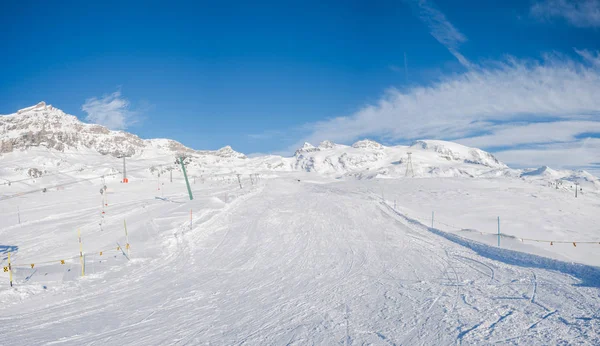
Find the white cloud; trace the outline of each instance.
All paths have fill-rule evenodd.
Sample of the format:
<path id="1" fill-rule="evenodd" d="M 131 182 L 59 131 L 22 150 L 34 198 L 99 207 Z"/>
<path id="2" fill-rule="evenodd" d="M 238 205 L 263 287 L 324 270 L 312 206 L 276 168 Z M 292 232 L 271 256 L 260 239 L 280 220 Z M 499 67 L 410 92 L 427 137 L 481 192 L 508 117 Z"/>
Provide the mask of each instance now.
<path id="1" fill-rule="evenodd" d="M 580 56 L 587 62 L 593 65 L 598 68 L 600 68 L 600 53 L 599 51 L 591 52 L 587 50 L 581 50 L 575 49 L 575 52 Z"/>
<path id="2" fill-rule="evenodd" d="M 577 135 L 585 133 L 600 133 L 600 121 L 557 121 L 553 122 L 512 124 L 492 126 L 486 130 L 492 133 L 489 134 L 456 140 L 457 142 L 468 146 L 488 148 L 510 146 L 515 146 L 525 144 L 538 144 L 558 142 L 570 142 L 577 141 Z"/>
<path id="3" fill-rule="evenodd" d="M 543 143 L 566 142 L 572 146 L 562 150 L 572 150 L 573 146 L 582 145 L 583 141 L 577 140 L 577 134 L 600 131 L 600 67 L 596 62 L 600 56 L 586 51 L 578 51 L 582 59 L 577 60 L 554 54 L 537 61 L 526 61 L 509 58 L 503 62 L 496 62 L 475 68 L 464 73 L 452 75 L 428 86 L 416 87 L 404 90 L 391 89 L 375 104 L 365 106 L 354 114 L 306 125 L 312 133 L 302 141 L 314 143 L 327 139 L 344 143 L 365 137 L 377 137 L 390 141 L 405 141 L 428 138 L 433 138 L 460 141 L 466 144 L 487 148 Z M 576 151 L 563 166 L 575 164 L 584 165 L 593 162 L 600 162 L 599 154 L 595 154 L 594 161 Z M 531 164 L 525 155 L 552 149 L 546 146 L 516 155 L 517 150 L 509 152 L 516 162 L 521 158 L 523 164 Z M 549 152 L 538 157 L 550 159 Z"/>
<path id="4" fill-rule="evenodd" d="M 567 168 L 590 167 L 599 162 L 600 158 L 600 138 L 588 138 L 580 141 L 565 143 L 556 143 L 540 145 L 530 149 L 510 150 L 501 151 L 494 154 L 500 159 L 510 165 L 524 167 L 537 167 L 545 165 L 557 168 Z M 589 170 L 597 174 L 600 170 L 599 166 L 598 170 L 594 169 Z"/>
<path id="5" fill-rule="evenodd" d="M 129 101 L 121 96 L 121 91 L 117 91 L 111 94 L 98 98 L 95 97 L 87 99 L 82 106 L 82 110 L 87 113 L 86 120 L 90 122 L 102 125 L 114 130 L 120 130 L 125 129 L 136 122 L 135 117 L 137 114 L 129 109 Z"/>
<path id="6" fill-rule="evenodd" d="M 467 41 L 466 36 L 462 34 L 459 30 L 450 23 L 442 12 L 438 10 L 432 1 L 422 0 L 406 0 L 411 4 L 415 6 L 421 21 L 427 25 L 432 36 L 440 43 L 447 48 L 450 53 L 464 66 L 468 68 L 473 67 L 469 60 L 464 57 L 458 50 L 459 45 Z"/>
<path id="7" fill-rule="evenodd" d="M 589 27 L 596 28 L 600 27 L 600 0 L 544 0 L 534 3 L 530 10 L 532 15 L 540 19 L 550 20 L 557 17 L 566 19 L 571 25 L 584 28 Z"/>

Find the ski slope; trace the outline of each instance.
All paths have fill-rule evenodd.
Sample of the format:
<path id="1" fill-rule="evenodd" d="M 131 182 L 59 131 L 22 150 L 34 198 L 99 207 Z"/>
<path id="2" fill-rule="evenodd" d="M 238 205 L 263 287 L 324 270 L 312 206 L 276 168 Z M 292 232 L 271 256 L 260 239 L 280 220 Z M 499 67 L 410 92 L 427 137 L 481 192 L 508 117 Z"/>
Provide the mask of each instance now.
<path id="1" fill-rule="evenodd" d="M 186 200 L 182 185 L 166 185 L 158 200 L 155 181 L 109 184 L 109 205 L 103 218 L 100 214 L 100 197 L 93 194 L 97 184 L 82 185 L 61 191 L 61 202 L 48 207 L 53 195 L 23 196 L 20 203 L 29 207 L 20 226 L 3 218 L 0 236 L 4 245 L 19 246 L 14 260 L 54 258 L 77 252 L 76 228 L 81 226 L 85 253 L 124 242 L 122 220 L 126 218 L 132 247 L 130 261 L 117 252 L 107 260 L 91 255 L 85 261 L 90 274 L 79 278 L 77 261 L 67 269 L 56 264 L 40 267 L 34 276 L 31 269 L 20 269 L 14 289 L 9 289 L 6 275 L 0 276 L 0 333 L 3 344 L 101 345 L 198 344 L 239 345 L 372 344 L 376 345 L 587 344 L 600 344 L 600 268 L 495 247 L 426 227 L 402 211 L 412 206 L 400 199 L 396 209 L 372 187 L 357 182 L 343 183 L 296 173 L 262 180 L 253 185 L 244 180 L 244 189 L 232 183 L 193 184 L 195 200 Z M 388 181 L 383 187 L 388 192 L 407 182 Z M 44 271 L 54 275 L 52 280 L 44 280 Z M 191 228 L 189 218 L 190 208 L 194 212 Z"/>

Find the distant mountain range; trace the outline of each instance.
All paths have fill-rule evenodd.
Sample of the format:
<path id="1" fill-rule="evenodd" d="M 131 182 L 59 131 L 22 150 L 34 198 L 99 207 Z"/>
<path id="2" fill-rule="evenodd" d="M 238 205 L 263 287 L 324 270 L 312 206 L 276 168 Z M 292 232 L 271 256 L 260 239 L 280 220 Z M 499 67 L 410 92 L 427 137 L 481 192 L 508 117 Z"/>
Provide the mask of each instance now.
<path id="1" fill-rule="evenodd" d="M 555 170 L 545 167 L 534 169 L 511 169 L 488 152 L 451 142 L 435 140 L 419 140 L 408 146 L 386 146 L 368 139 L 358 141 L 350 146 L 324 141 L 317 146 L 306 143 L 291 157 L 272 155 L 249 158 L 227 146 L 216 151 L 191 149 L 174 140 L 166 139 L 142 139 L 135 135 L 124 131 L 112 131 L 101 125 L 82 123 L 77 118 L 41 101 L 35 106 L 22 109 L 13 114 L 0 116 L 0 161 L 4 161 L 0 174 L 6 181 L 20 176 L 41 177 L 49 173 L 62 171 L 67 167 L 84 167 L 103 158 L 104 162 L 117 162 L 116 157 L 127 157 L 133 160 L 144 160 L 150 167 L 145 174 L 155 174 L 164 170 L 179 169 L 173 162 L 175 157 L 184 154 L 192 159 L 189 167 L 191 174 L 215 174 L 304 171 L 335 178 L 355 178 L 359 179 L 419 177 L 478 177 L 485 178 L 504 177 L 544 181 L 549 184 L 561 179 L 599 187 L 598 179 L 585 171 Z M 24 156 L 36 157 L 30 160 L 15 160 Z M 119 171 L 117 164 L 111 171 Z"/>

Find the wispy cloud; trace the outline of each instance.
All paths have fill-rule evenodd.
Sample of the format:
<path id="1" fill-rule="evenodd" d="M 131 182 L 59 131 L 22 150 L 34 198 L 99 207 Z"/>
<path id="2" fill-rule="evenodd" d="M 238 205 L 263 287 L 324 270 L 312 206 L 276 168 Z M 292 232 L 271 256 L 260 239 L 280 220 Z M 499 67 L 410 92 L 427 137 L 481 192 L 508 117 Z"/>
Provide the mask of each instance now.
<path id="1" fill-rule="evenodd" d="M 556 18 L 562 18 L 569 22 L 571 25 L 582 28 L 589 27 L 596 28 L 600 27 L 600 0 L 543 0 L 533 4 L 530 10 L 533 16 L 543 20 L 550 20 Z"/>
<path id="2" fill-rule="evenodd" d="M 588 134 L 595 133 L 600 134 L 600 121 L 550 121 L 552 122 L 530 123 L 517 123 L 511 124 L 493 125 L 486 129 L 489 134 L 467 138 L 457 140 L 457 142 L 468 146 L 488 148 L 507 147 L 512 147 L 520 145 L 527 145 L 558 142 L 570 143 L 578 140 L 578 135 L 588 133 Z"/>
<path id="3" fill-rule="evenodd" d="M 598 51 L 595 52 L 587 50 L 581 50 L 575 49 L 575 52 L 580 56 L 587 62 L 593 65 L 598 68 L 600 68 L 600 52 Z"/>
<path id="4" fill-rule="evenodd" d="M 100 124 L 114 130 L 120 130 L 125 129 L 136 122 L 136 112 L 129 109 L 130 104 L 128 100 L 123 98 L 119 90 L 108 95 L 103 96 L 100 98 L 95 97 L 87 99 L 82 106 L 82 110 L 87 113 L 86 120 L 92 123 Z"/>
<path id="5" fill-rule="evenodd" d="M 473 67 L 470 61 L 460 53 L 458 49 L 461 43 L 467 42 L 467 38 L 455 27 L 448 21 L 446 17 L 436 6 L 432 1 L 424 0 L 406 0 L 414 8 L 417 13 L 420 20 L 428 26 L 431 35 L 440 43 L 447 48 L 450 53 L 464 66 L 468 68 Z"/>
<path id="6" fill-rule="evenodd" d="M 600 173 L 600 167 L 594 164 L 600 157 L 600 138 L 587 138 L 579 141 L 564 143 L 553 143 L 537 145 L 532 148 L 516 150 L 516 149 L 500 151 L 495 154 L 499 159 L 510 165 L 521 167 L 536 167 L 546 165 L 557 168 L 566 168 L 573 169 L 587 167 L 591 167 L 590 171 L 596 174 Z"/>
<path id="7" fill-rule="evenodd" d="M 580 57 L 575 59 L 560 55 L 548 55 L 538 60 L 518 60 L 512 57 L 500 62 L 492 62 L 460 74 L 454 74 L 428 86 L 416 87 L 404 90 L 389 89 L 376 104 L 367 105 L 351 115 L 310 124 L 311 133 L 305 140 L 314 143 L 327 139 L 345 143 L 364 137 L 376 137 L 395 142 L 427 138 L 434 138 L 459 141 L 469 145 L 487 148 L 509 147 L 514 150 L 504 152 L 513 158 L 512 164 L 521 159 L 523 164 L 531 164 L 531 160 L 525 158 L 527 153 L 540 152 L 540 157 L 548 159 L 558 159 L 560 155 L 541 154 L 541 151 L 552 149 L 548 145 L 563 145 L 560 150 L 564 152 L 582 144 L 581 134 L 600 131 L 600 56 L 598 52 L 578 51 Z M 568 164 L 584 165 L 600 161 L 600 151 L 586 151 L 587 155 L 572 155 Z M 529 151 L 515 154 L 528 144 Z M 545 163 L 563 166 L 560 160 Z M 533 148 L 531 144 L 545 144 Z"/>

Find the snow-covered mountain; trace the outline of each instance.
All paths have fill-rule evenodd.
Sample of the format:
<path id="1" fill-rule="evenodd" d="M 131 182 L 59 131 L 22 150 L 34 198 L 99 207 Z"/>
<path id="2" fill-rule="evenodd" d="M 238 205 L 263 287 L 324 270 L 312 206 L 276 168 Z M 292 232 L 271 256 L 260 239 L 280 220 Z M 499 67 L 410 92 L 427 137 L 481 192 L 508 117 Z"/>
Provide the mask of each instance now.
<path id="1" fill-rule="evenodd" d="M 294 169 L 331 175 L 349 175 L 361 178 L 419 176 L 478 176 L 491 170 L 503 170 L 509 168 L 491 154 L 481 150 L 467 147 L 451 142 L 431 140 L 421 140 L 414 143 L 410 146 L 396 146 L 388 147 L 374 141 L 366 139 L 357 142 L 350 146 L 335 144 L 328 141 L 323 142 L 316 147 L 308 143 L 296 151 L 292 165 Z M 411 165 L 409 165 L 408 157 L 411 153 Z"/>
<path id="2" fill-rule="evenodd" d="M 3 156 L 6 163 L 0 173 L 7 180 L 28 177 L 36 178 L 66 170 L 81 169 L 83 173 L 93 162 L 106 162 L 110 169 L 90 170 L 89 175 L 119 172 L 119 161 L 115 158 L 124 156 L 148 168 L 133 174 L 152 175 L 180 169 L 174 162 L 175 157 L 183 154 L 190 158 L 189 170 L 192 175 L 212 174 L 216 175 L 240 173 L 303 171 L 335 178 L 347 177 L 361 179 L 419 177 L 480 177 L 484 178 L 503 177 L 530 180 L 547 184 L 560 179 L 583 184 L 600 189 L 597 178 L 584 171 L 557 171 L 544 167 L 534 170 L 517 170 L 509 168 L 490 153 L 451 142 L 435 140 L 419 140 L 408 146 L 386 146 L 369 139 L 360 140 L 350 146 L 323 141 L 317 147 L 307 142 L 290 157 L 272 155 L 249 158 L 227 146 L 216 151 L 191 149 L 176 141 L 168 139 L 142 139 L 133 134 L 122 131 L 112 131 L 101 125 L 83 123 L 75 117 L 42 102 L 34 106 L 22 109 L 15 113 L 0 117 L 0 160 Z"/>
<path id="3" fill-rule="evenodd" d="M 167 139 L 156 139 L 144 140 L 133 134 L 122 131 L 112 131 L 101 125 L 83 123 L 74 116 L 66 113 L 44 102 L 41 102 L 34 106 L 21 109 L 16 113 L 0 117 L 0 153 L 8 153 L 17 149 L 21 150 L 36 147 L 41 147 L 63 152 L 75 152 L 90 149 L 104 155 L 111 155 L 117 157 L 125 156 L 129 157 L 142 154 L 148 151 L 163 154 L 187 153 L 186 154 L 212 155 L 221 157 L 244 158 L 244 155 L 234 151 L 231 147 L 226 147 L 216 151 L 196 151 L 187 147 L 176 141 Z"/>
<path id="4" fill-rule="evenodd" d="M 547 166 L 543 166 L 536 169 L 524 169 L 520 174 L 520 178 L 541 184 L 545 184 L 550 185 L 558 189 L 567 189 L 572 190 L 577 186 L 588 191 L 600 191 L 600 179 L 583 170 L 573 171 L 575 170 L 556 170 Z"/>

